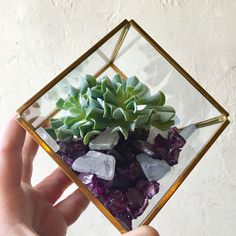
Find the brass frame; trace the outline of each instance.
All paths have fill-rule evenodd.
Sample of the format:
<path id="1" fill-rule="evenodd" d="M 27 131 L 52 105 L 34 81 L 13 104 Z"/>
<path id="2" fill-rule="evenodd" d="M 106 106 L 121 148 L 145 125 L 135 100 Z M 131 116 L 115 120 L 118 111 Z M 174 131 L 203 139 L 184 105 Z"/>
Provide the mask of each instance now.
<path id="1" fill-rule="evenodd" d="M 108 59 L 105 55 L 101 55 L 107 64 L 98 71 L 95 75 L 96 78 L 105 71 L 109 66 L 123 77 L 127 78 L 125 74 L 113 63 L 117 55 L 131 25 L 136 30 L 176 69 L 215 107 L 222 115 L 196 124 L 198 128 L 199 128 L 218 123 L 222 123 L 220 127 L 215 132 L 208 142 L 199 152 L 196 156 L 177 179 L 166 193 L 148 215 L 142 222 L 141 225 L 148 225 L 182 183 L 196 165 L 214 142 L 227 126 L 229 123 L 228 117 L 229 113 L 212 97 L 172 58 L 133 20 L 125 20 L 116 27 L 96 44 L 86 52 L 41 90 L 17 110 L 18 114 L 17 120 L 32 136 L 64 171 L 73 182 L 76 183 L 81 190 L 101 211 L 120 232 L 123 233 L 127 231 L 121 224 L 99 201 L 76 176 L 63 161 L 58 158 L 57 154 L 52 151 L 51 149 L 37 134 L 34 127 L 22 117 L 23 112 L 30 106 L 36 102 L 40 97 L 61 80 L 76 67 L 102 46 L 102 45 L 116 33 L 123 28 L 122 32 L 119 38 L 116 46 L 110 59 Z M 52 116 L 56 114 L 57 110 L 51 113 Z M 40 125 L 46 123 L 43 120 Z"/>

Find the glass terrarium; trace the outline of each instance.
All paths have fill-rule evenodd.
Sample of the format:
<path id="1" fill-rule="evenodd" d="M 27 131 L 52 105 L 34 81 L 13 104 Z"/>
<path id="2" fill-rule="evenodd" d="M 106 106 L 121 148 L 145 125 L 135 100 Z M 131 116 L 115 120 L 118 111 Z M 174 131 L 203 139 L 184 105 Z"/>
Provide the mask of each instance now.
<path id="1" fill-rule="evenodd" d="M 115 226 L 122 233 L 144 224 L 148 224 L 160 210 L 229 123 L 227 112 L 179 65 L 134 21 L 125 20 L 114 29 L 22 106 L 18 111 L 18 121 L 48 153 L 66 173 Z"/>

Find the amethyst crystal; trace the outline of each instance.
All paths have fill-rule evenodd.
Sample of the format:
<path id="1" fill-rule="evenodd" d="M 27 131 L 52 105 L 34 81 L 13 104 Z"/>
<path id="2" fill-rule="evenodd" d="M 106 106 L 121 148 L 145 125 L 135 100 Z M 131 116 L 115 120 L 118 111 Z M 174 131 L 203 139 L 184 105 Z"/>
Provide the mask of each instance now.
<path id="1" fill-rule="evenodd" d="M 162 158 L 160 153 L 159 153 L 157 149 L 154 148 L 156 147 L 148 142 L 144 141 L 137 140 L 139 141 L 133 141 L 132 143 L 134 147 L 140 151 L 140 152 L 145 153 L 150 156 L 154 158 L 162 159 L 160 158 Z"/>
<path id="2" fill-rule="evenodd" d="M 168 137 L 167 139 L 163 138 L 160 134 L 156 136 L 154 145 L 157 151 L 161 154 L 162 158 L 160 159 L 164 159 L 170 166 L 172 166 L 178 163 L 179 154 L 181 151 L 186 142 L 184 138 L 180 135 L 177 128 L 175 127 L 171 128 L 170 128 L 168 133 Z"/>
<path id="3" fill-rule="evenodd" d="M 83 144 L 83 143 L 82 139 L 74 139 L 69 143 L 58 141 L 57 142 L 60 147 L 60 149 L 57 153 L 66 164 L 70 167 L 71 167 L 75 159 L 86 154 L 88 151 L 88 146 Z"/>
<path id="4" fill-rule="evenodd" d="M 110 192 L 108 195 L 106 200 L 106 204 L 108 208 L 114 215 L 118 213 L 122 213 L 126 211 L 126 201 L 125 196 L 121 190 L 116 189 L 116 190 Z"/>
<path id="5" fill-rule="evenodd" d="M 146 187 L 144 191 L 146 196 L 150 199 L 157 193 L 159 192 L 159 183 L 155 181 L 151 181 Z"/>
<path id="6" fill-rule="evenodd" d="M 94 195 L 94 196 L 99 197 L 104 194 L 105 190 L 103 186 L 100 184 L 99 183 L 97 178 L 96 175 L 92 174 L 87 174 L 81 173 L 83 174 L 79 174 L 79 179 L 80 179 L 82 183 L 84 183 L 87 187 Z"/>

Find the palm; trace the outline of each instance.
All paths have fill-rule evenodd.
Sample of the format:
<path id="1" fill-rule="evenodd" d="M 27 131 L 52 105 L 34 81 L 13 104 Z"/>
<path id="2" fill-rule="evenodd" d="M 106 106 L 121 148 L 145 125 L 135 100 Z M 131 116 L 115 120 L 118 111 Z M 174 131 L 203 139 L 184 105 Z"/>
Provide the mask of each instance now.
<path id="1" fill-rule="evenodd" d="M 17 200 L 15 195 L 12 200 L 21 203 L 19 207 L 22 214 L 22 218 L 27 222 L 25 222 L 29 227 L 34 224 L 34 230 L 40 235 L 66 235 L 67 223 L 65 219 L 61 213 L 46 199 L 38 192 L 34 189 L 29 186 L 24 186 L 19 189 L 19 194 L 17 194 Z"/>

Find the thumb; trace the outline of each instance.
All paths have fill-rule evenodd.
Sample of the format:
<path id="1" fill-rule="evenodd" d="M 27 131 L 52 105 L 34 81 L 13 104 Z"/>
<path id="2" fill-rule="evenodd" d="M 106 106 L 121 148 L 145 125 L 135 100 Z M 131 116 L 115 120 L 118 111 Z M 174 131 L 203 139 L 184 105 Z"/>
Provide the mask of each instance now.
<path id="1" fill-rule="evenodd" d="M 149 226 L 140 226 L 138 229 L 131 231 L 122 235 L 123 236 L 159 236 L 159 234 L 153 227 Z"/>

